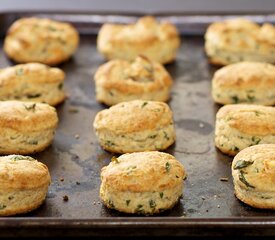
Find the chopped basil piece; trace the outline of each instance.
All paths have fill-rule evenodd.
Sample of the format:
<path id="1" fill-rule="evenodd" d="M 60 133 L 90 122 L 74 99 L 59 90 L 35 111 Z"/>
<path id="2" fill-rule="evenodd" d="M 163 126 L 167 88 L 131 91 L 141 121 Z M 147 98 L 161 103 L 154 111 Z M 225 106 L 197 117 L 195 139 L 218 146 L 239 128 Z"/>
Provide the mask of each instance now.
<path id="1" fill-rule="evenodd" d="M 247 95 L 247 98 L 249 102 L 254 102 L 255 100 L 255 96 L 249 95 Z"/>
<path id="2" fill-rule="evenodd" d="M 106 146 L 110 147 L 116 145 L 114 143 L 109 140 L 108 139 L 105 143 Z"/>
<path id="3" fill-rule="evenodd" d="M 131 200 L 126 200 L 126 205 L 129 206 L 129 203 L 130 205 Z"/>
<path id="4" fill-rule="evenodd" d="M 169 162 L 166 162 L 165 166 L 166 172 L 169 172 L 170 168 L 171 168 L 171 166 Z"/>
<path id="5" fill-rule="evenodd" d="M 110 96 L 114 96 L 113 92 L 111 91 L 109 91 Z"/>
<path id="6" fill-rule="evenodd" d="M 57 29 L 51 26 L 48 26 L 48 30 L 53 31 L 57 31 Z"/>
<path id="7" fill-rule="evenodd" d="M 157 134 L 153 135 L 152 135 L 147 138 L 149 138 L 153 139 L 156 138 Z"/>
<path id="8" fill-rule="evenodd" d="M 28 144 L 35 145 L 39 144 L 38 143 L 38 141 L 36 140 L 31 140 L 33 141 L 29 141 Z"/>
<path id="9" fill-rule="evenodd" d="M 14 199 L 14 196 L 10 196 L 9 195 L 8 200 L 10 200 Z"/>
<path id="10" fill-rule="evenodd" d="M 108 204 L 110 208 L 115 208 L 113 201 L 110 199 L 109 198 Z"/>
<path id="11" fill-rule="evenodd" d="M 245 187 L 256 188 L 254 186 L 248 183 L 244 176 L 244 172 L 241 170 L 240 169 L 239 180 L 247 186 Z"/>
<path id="12" fill-rule="evenodd" d="M 2 210 L 6 208 L 6 205 L 2 204 L 0 204 L 0 210 Z"/>
<path id="13" fill-rule="evenodd" d="M 235 163 L 235 164 L 233 168 L 235 170 L 244 168 L 248 167 L 248 166 L 253 164 L 255 162 L 253 161 L 239 160 Z"/>
<path id="14" fill-rule="evenodd" d="M 232 151 L 239 151 L 239 148 L 235 146 L 233 148 L 232 146 Z"/>
<path id="15" fill-rule="evenodd" d="M 32 99 L 33 98 L 37 98 L 41 96 L 41 94 L 37 93 L 39 94 L 27 94 L 27 98 Z"/>
<path id="16" fill-rule="evenodd" d="M 35 159 L 31 158 L 33 157 L 18 155 L 12 155 L 10 159 L 14 161 L 26 160 L 31 161 L 35 161 Z"/>
<path id="17" fill-rule="evenodd" d="M 141 107 L 141 108 L 145 107 L 148 103 L 149 102 L 144 102 Z"/>
<path id="18" fill-rule="evenodd" d="M 58 89 L 61 90 L 63 87 L 63 83 L 61 83 L 58 85 Z"/>
<path id="19" fill-rule="evenodd" d="M 164 135 L 164 137 L 166 140 L 170 140 L 169 136 L 168 135 L 165 131 L 163 131 Z"/>
<path id="20" fill-rule="evenodd" d="M 163 192 L 160 192 L 159 194 L 161 199 L 162 197 L 163 199 L 163 194 L 164 196 Z"/>
<path id="21" fill-rule="evenodd" d="M 231 98 L 233 102 L 233 103 L 237 104 L 235 103 L 239 103 L 239 99 L 238 96 L 234 95 L 235 96 L 231 96 Z"/>
<path id="22" fill-rule="evenodd" d="M 253 136 L 252 139 L 253 143 L 256 145 L 260 143 L 261 139 L 259 137 Z"/>
<path id="23" fill-rule="evenodd" d="M 28 105 L 23 104 L 26 110 L 28 111 L 32 110 L 34 113 L 36 105 L 34 102 L 34 104 Z"/>
<path id="24" fill-rule="evenodd" d="M 156 206 L 156 204 L 154 200 L 150 200 L 149 203 L 150 208 L 155 208 Z"/>

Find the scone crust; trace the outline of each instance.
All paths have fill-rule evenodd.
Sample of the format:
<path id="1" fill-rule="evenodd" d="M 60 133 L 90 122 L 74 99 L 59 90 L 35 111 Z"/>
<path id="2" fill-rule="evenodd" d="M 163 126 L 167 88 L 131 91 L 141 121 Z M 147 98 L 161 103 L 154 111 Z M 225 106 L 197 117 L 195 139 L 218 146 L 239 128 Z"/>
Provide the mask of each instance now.
<path id="1" fill-rule="evenodd" d="M 261 26 L 249 20 L 241 18 L 234 19 L 230 19 L 223 22 L 216 22 L 211 24 L 207 29 L 205 36 L 205 49 L 211 63 L 221 65 L 225 65 L 244 60 L 254 60 L 271 63 L 275 62 L 275 57 L 272 51 L 275 46 L 274 38 L 275 34 L 275 29 L 273 25 L 266 23 Z M 220 54 L 223 54 L 226 53 L 230 59 L 225 58 Z"/>
<path id="2" fill-rule="evenodd" d="M 65 100 L 65 94 L 63 89 L 63 85 L 65 74 L 61 69 L 57 68 L 51 68 L 46 65 L 38 63 L 28 63 L 26 64 L 20 64 L 12 67 L 8 67 L 0 70 L 0 100 L 19 100 L 26 101 L 45 102 L 51 105 L 55 105 Z"/>
<path id="3" fill-rule="evenodd" d="M 158 23 L 154 17 L 147 16 L 141 18 L 134 24 L 125 25 L 117 24 L 104 24 L 99 32 L 97 43 L 98 50 L 108 59 L 113 59 L 117 58 L 119 59 L 134 60 L 138 55 L 143 54 L 152 60 L 154 60 L 163 64 L 168 63 L 174 60 L 176 56 L 176 52 L 180 45 L 180 41 L 179 34 L 176 28 L 173 24 L 167 22 L 163 23 Z"/>
<path id="4" fill-rule="evenodd" d="M 172 84 L 172 79 L 170 75 L 161 64 L 150 60 L 143 56 L 138 56 L 133 63 L 125 60 L 112 60 L 107 63 L 100 66 L 95 75 L 95 81 L 97 90 L 97 99 L 109 105 L 119 103 L 120 99 L 115 99 L 115 94 L 120 95 L 123 101 L 132 100 L 131 98 L 135 97 L 137 99 L 150 100 L 163 101 L 167 101 L 169 97 L 170 88 Z M 109 95 L 114 96 L 112 104 L 108 100 Z M 156 95 L 155 99 L 150 99 L 153 93 Z M 104 94 L 98 89 L 104 89 Z M 161 94 L 165 91 L 168 94 Z M 108 97 L 104 96 L 108 95 Z"/>
<path id="5" fill-rule="evenodd" d="M 1 187 L 0 192 L 0 216 L 7 216 L 25 213 L 31 211 L 35 209 L 41 205 L 45 199 L 47 192 L 49 184 L 50 186 L 51 178 L 47 166 L 42 163 L 37 161 L 31 157 L 18 155 L 8 155 L 10 156 L 0 157 L 0 183 Z"/>
<path id="6" fill-rule="evenodd" d="M 243 150 L 236 155 L 232 163 L 232 172 L 235 188 L 235 193 L 238 198 L 242 201 L 254 207 L 259 208 L 264 208 L 275 209 L 275 144 L 260 144 L 262 145 L 252 146 Z"/>
<path id="7" fill-rule="evenodd" d="M 57 127 L 58 119 L 57 114 L 55 108 L 50 106 L 47 104 L 30 102 L 12 101 L 0 101 L 0 129 L 7 128 L 17 130 L 21 132 L 26 132 L 41 131 L 47 129 L 54 129 Z"/>
<path id="8" fill-rule="evenodd" d="M 275 134 L 275 108 L 271 107 L 256 105 L 238 104 L 233 105 L 227 105 L 222 107 L 218 112 L 216 117 L 217 121 L 224 119 L 228 122 L 227 123 L 231 128 L 236 129 L 241 132 L 246 134 L 262 136 Z"/>
<path id="9" fill-rule="evenodd" d="M 114 132 L 118 134 L 132 133 L 137 132 L 159 128 L 161 128 L 170 124 L 173 123 L 172 112 L 169 107 L 166 103 L 153 101 L 134 100 L 134 101 L 120 103 L 105 110 L 100 111 L 96 116 L 94 122 L 94 126 L 97 131 L 106 130 Z"/>
<path id="10" fill-rule="evenodd" d="M 19 63 L 35 62 L 39 62 L 50 65 L 56 65 L 68 59 L 77 49 L 79 41 L 79 34 L 73 26 L 69 24 L 48 19 L 31 17 L 32 18 L 23 18 L 18 20 L 12 24 L 7 33 L 4 43 L 4 51 L 10 58 Z"/>
<path id="11" fill-rule="evenodd" d="M 171 155 L 164 153 L 154 151 L 152 152 L 144 152 L 128 154 L 124 154 L 118 158 L 112 158 L 112 162 L 101 170 L 101 178 L 102 182 L 100 188 L 100 196 L 104 203 L 108 208 L 115 209 L 119 211 L 134 214 L 138 214 L 149 215 L 161 212 L 168 209 L 172 208 L 178 201 L 183 192 L 185 172 L 183 165 Z"/>
<path id="12" fill-rule="evenodd" d="M 32 158 L 27 156 L 15 155 L 7 155 L 9 156 L 0 157 L 0 179 L 1 191 L 6 189 L 9 190 L 13 189 L 14 190 L 32 189 L 45 186 L 50 184 L 50 175 L 48 169 L 46 165 Z"/>
<path id="13" fill-rule="evenodd" d="M 275 105 L 275 68 L 272 64 L 256 62 L 238 62 L 240 63 L 231 64 L 220 69 L 215 72 L 212 82 L 212 95 L 215 101 L 222 104 L 245 103 L 254 104 L 271 105 Z"/>
<path id="14" fill-rule="evenodd" d="M 113 191 L 147 192 L 162 191 L 166 189 L 173 188 L 182 183 L 182 181 L 185 176 L 185 171 L 181 163 L 170 154 L 154 151 L 149 152 L 131 153 L 122 155 L 101 170 L 101 178 L 104 184 L 112 188 Z"/>

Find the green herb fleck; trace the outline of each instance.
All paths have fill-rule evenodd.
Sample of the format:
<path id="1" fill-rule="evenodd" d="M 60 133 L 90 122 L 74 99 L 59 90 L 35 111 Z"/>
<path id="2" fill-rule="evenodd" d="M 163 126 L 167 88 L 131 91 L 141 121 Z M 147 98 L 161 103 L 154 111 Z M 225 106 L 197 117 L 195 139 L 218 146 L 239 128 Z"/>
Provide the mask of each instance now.
<path id="1" fill-rule="evenodd" d="M 36 140 L 31 140 L 33 141 L 29 141 L 28 144 L 33 145 L 37 145 L 38 143 L 38 141 Z"/>
<path id="2" fill-rule="evenodd" d="M 170 140 L 170 139 L 167 133 L 165 132 L 167 131 L 163 131 L 164 135 L 164 137 L 166 140 Z"/>
<path id="3" fill-rule="evenodd" d="M 253 136 L 252 139 L 253 143 L 256 145 L 260 143 L 261 139 L 259 137 Z"/>
<path id="4" fill-rule="evenodd" d="M 51 26 L 48 26 L 48 30 L 53 31 L 57 31 L 57 29 Z"/>
<path id="5" fill-rule="evenodd" d="M 17 76 L 21 76 L 25 73 L 24 72 L 23 68 L 17 68 L 16 70 L 16 74 Z"/>
<path id="6" fill-rule="evenodd" d="M 142 210 L 143 207 L 144 206 L 140 204 L 136 206 L 138 207 L 135 209 L 135 213 L 142 214 L 146 213 L 145 212 L 143 208 Z"/>
<path id="7" fill-rule="evenodd" d="M 33 157 L 18 155 L 12 155 L 10 158 L 10 160 L 16 161 L 25 160 L 31 161 L 35 161 L 35 159 L 31 158 Z"/>
<path id="8" fill-rule="evenodd" d="M 233 103 L 237 104 L 235 103 L 239 103 L 239 99 L 238 96 L 234 95 L 235 96 L 231 96 L 231 98 L 233 102 Z"/>
<path id="9" fill-rule="evenodd" d="M 106 146 L 111 147 L 115 145 L 112 141 L 108 140 L 105 142 L 105 144 Z"/>
<path id="10" fill-rule="evenodd" d="M 239 151 L 239 148 L 235 146 L 233 148 L 232 146 L 232 151 L 237 152 L 235 151 Z"/>
<path id="11" fill-rule="evenodd" d="M 109 91 L 110 96 L 114 96 L 113 92 L 111 91 Z"/>
<path id="12" fill-rule="evenodd" d="M 32 110 L 34 112 L 35 111 L 36 103 L 28 105 L 23 104 L 26 110 L 28 111 Z"/>
<path id="13" fill-rule="evenodd" d="M 61 90 L 63 89 L 63 83 L 61 83 L 58 85 L 58 89 Z"/>
<path id="14" fill-rule="evenodd" d="M 108 205 L 110 208 L 115 208 L 113 201 L 110 199 L 109 198 Z"/>
<path id="15" fill-rule="evenodd" d="M 233 167 L 234 170 L 240 169 L 248 167 L 248 166 L 253 164 L 255 162 L 253 161 L 239 160 L 238 160 Z"/>
<path id="16" fill-rule="evenodd" d="M 6 205 L 2 204 L 0 204 L 0 210 L 2 210 L 6 208 Z"/>
<path id="17" fill-rule="evenodd" d="M 10 196 L 9 195 L 8 200 L 10 200 L 14 199 L 14 196 Z"/>
<path id="18" fill-rule="evenodd" d="M 250 185 L 247 181 L 244 176 L 244 172 L 241 170 L 240 169 L 239 180 L 247 186 L 245 187 L 256 188 L 254 186 Z"/>
<path id="19" fill-rule="evenodd" d="M 163 194 L 164 196 L 163 192 L 159 192 L 160 198 L 163 198 Z"/>
<path id="20" fill-rule="evenodd" d="M 178 178 L 180 177 L 176 175 L 176 178 Z"/>
<path id="21" fill-rule="evenodd" d="M 151 199 L 149 202 L 150 209 L 151 208 L 155 208 L 156 206 L 156 205 L 155 201 Z"/>
<path id="22" fill-rule="evenodd" d="M 126 205 L 129 206 L 129 203 L 130 205 L 131 200 L 126 200 Z"/>
<path id="23" fill-rule="evenodd" d="M 169 162 L 166 162 L 165 166 L 166 172 L 169 172 L 170 168 L 171 168 L 171 166 Z"/>
<path id="24" fill-rule="evenodd" d="M 153 135 L 152 135 L 147 138 L 155 139 L 157 136 L 157 134 Z"/>
<path id="25" fill-rule="evenodd" d="M 32 99 L 33 98 L 37 98 L 41 96 L 41 94 L 37 93 L 39 94 L 29 94 L 28 93 L 27 98 Z"/>
<path id="26" fill-rule="evenodd" d="M 145 107 L 148 103 L 149 102 L 144 102 L 141 107 L 141 108 Z"/>

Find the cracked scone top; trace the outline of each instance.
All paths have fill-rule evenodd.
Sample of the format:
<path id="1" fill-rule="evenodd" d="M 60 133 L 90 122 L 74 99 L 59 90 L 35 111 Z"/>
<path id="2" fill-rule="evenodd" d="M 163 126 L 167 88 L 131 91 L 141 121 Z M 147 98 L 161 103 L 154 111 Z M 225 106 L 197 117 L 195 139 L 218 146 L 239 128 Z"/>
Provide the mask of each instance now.
<path id="1" fill-rule="evenodd" d="M 122 212 L 141 214 L 151 214 L 158 213 L 171 208 L 174 206 L 183 192 L 183 180 L 186 174 L 182 164 L 170 154 L 154 151 L 150 152 L 144 152 L 125 154 L 117 158 L 113 157 L 112 161 L 109 165 L 102 168 L 101 173 L 101 179 L 100 196 L 104 203 L 108 208 L 112 208 Z"/>
<path id="2" fill-rule="evenodd" d="M 236 155 L 232 163 L 232 172 L 235 191 L 235 194 L 240 200 L 253 207 L 258 208 L 275 209 L 275 144 L 260 144 L 262 145 L 252 146 L 243 150 Z"/>
<path id="3" fill-rule="evenodd" d="M 25 213 L 33 210 L 40 206 L 43 202 L 45 200 L 49 184 L 50 186 L 51 178 L 47 166 L 40 162 L 28 156 L 14 155 L 8 155 L 10 156 L 0 157 L 0 216 L 8 216 L 12 215 Z"/>
<path id="4" fill-rule="evenodd" d="M 38 62 L 50 65 L 56 65 L 69 59 L 77 49 L 79 41 L 79 35 L 76 29 L 70 24 L 44 18 L 38 18 L 32 17 L 30 18 L 23 18 L 14 22 L 8 31 L 4 43 L 4 51 L 14 61 L 19 63 Z"/>
<path id="5" fill-rule="evenodd" d="M 98 34 L 97 45 L 98 50 L 108 59 L 121 59 L 133 61 L 138 55 L 142 54 L 152 60 L 164 64 L 171 62 L 176 58 L 176 54 L 180 44 L 179 34 L 175 26 L 168 22 L 158 23 L 154 17 L 148 16 L 139 19 L 136 23 L 127 25 L 117 24 L 110 24 L 108 23 L 103 25 Z"/>
<path id="6" fill-rule="evenodd" d="M 170 96 L 170 91 L 172 83 L 172 79 L 170 75 L 162 65 L 156 62 L 150 60 L 146 57 L 142 56 L 138 56 L 132 63 L 128 61 L 116 59 L 117 60 L 112 60 L 100 66 L 95 75 L 96 95 L 97 100 L 108 105 L 113 105 L 118 103 L 137 99 L 159 101 L 167 101 Z"/>
<path id="7" fill-rule="evenodd" d="M 272 24 L 266 23 L 261 26 L 249 20 L 240 18 L 230 19 L 221 22 L 216 22 L 211 24 L 207 29 L 205 36 L 205 49 L 211 63 L 222 65 L 243 61 L 251 61 L 262 62 L 275 63 L 275 28 Z"/>
<path id="8" fill-rule="evenodd" d="M 96 116 L 94 122 L 94 127 L 101 146 L 105 149 L 112 152 L 122 153 L 155 150 L 162 150 L 167 148 L 175 142 L 175 133 L 172 112 L 167 104 L 162 102 L 135 100 L 133 101 L 120 103 L 111 107 L 108 109 L 100 111 Z"/>

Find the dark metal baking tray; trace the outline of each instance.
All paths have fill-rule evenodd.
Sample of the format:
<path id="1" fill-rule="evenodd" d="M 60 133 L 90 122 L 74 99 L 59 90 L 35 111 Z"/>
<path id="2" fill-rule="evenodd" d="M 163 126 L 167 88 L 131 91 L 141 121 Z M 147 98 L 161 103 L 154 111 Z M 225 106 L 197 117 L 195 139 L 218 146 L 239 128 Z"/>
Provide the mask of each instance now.
<path id="1" fill-rule="evenodd" d="M 75 24 L 82 32 L 79 49 L 73 58 L 60 66 L 66 73 L 65 88 L 68 94 L 68 99 L 62 104 L 57 107 L 59 118 L 59 124 L 53 144 L 43 152 L 33 156 L 48 166 L 52 177 L 52 182 L 45 203 L 38 209 L 30 213 L 7 218 L 0 218 L 0 236 L 42 236 L 57 235 L 61 236 L 80 235 L 110 236 L 121 235 L 135 236 L 148 235 L 167 235 L 171 236 L 194 235 L 271 235 L 275 235 L 275 211 L 257 210 L 246 205 L 237 200 L 234 195 L 230 167 L 232 158 L 222 154 L 215 147 L 213 142 L 215 117 L 216 112 L 220 106 L 216 105 L 211 98 L 210 91 L 212 75 L 217 68 L 209 65 L 203 49 L 204 40 L 202 36 L 182 36 L 182 42 L 176 62 L 165 66 L 174 79 L 171 99 L 169 103 L 174 113 L 177 138 L 176 143 L 166 150 L 172 154 L 184 164 L 188 175 L 185 185 L 184 195 L 173 209 L 156 216 L 135 216 L 119 213 L 113 210 L 108 210 L 99 199 L 100 169 L 109 163 L 112 154 L 102 150 L 97 141 L 92 125 L 96 113 L 107 107 L 95 101 L 93 76 L 99 65 L 104 63 L 104 58 L 96 51 L 96 35 L 87 33 L 95 31 L 98 26 L 94 21 L 89 22 L 87 18 L 85 23 L 76 21 Z M 0 16 L 2 24 L 2 36 L 0 45 L 3 45 L 4 32 L 13 20 L 19 17 L 39 14 L 35 13 L 7 13 Z M 0 60 L 0 68 L 12 65 L 1 49 Z M 65 14 L 47 14 L 42 15 L 54 18 L 64 18 Z M 69 197 L 69 201 L 62 201 L 65 195 Z M 65 19 L 74 23 L 74 18 Z M 220 178 L 228 178 L 228 181 L 221 181 Z M 197 29 L 203 29 L 196 22 Z M 91 15 L 92 21 L 95 15 Z"/>

